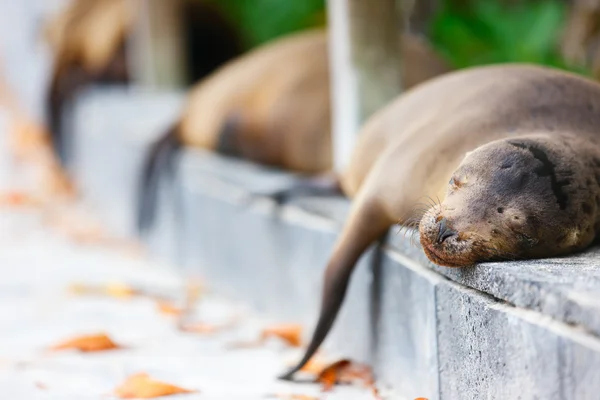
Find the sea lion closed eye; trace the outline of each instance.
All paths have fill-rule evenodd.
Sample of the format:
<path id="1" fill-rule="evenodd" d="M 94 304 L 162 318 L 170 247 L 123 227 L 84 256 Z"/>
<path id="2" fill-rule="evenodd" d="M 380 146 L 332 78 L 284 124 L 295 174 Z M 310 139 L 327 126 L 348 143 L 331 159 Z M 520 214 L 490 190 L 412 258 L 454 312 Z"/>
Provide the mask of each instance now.
<path id="1" fill-rule="evenodd" d="M 411 89 L 372 117 L 361 132 L 348 168 L 341 175 L 342 189 L 353 201 L 349 218 L 342 231 L 325 272 L 322 303 L 319 320 L 303 359 L 281 378 L 289 379 L 311 358 L 326 336 L 341 306 L 353 268 L 361 254 L 394 223 L 407 223 L 415 206 L 425 199 L 445 199 L 427 209 L 419 224 L 420 241 L 427 256 L 436 264 L 453 267 L 461 267 L 488 260 L 507 260 L 553 256 L 581 250 L 591 243 L 600 228 L 600 85 L 582 77 L 549 68 L 515 64 L 474 68 L 448 74 Z"/>

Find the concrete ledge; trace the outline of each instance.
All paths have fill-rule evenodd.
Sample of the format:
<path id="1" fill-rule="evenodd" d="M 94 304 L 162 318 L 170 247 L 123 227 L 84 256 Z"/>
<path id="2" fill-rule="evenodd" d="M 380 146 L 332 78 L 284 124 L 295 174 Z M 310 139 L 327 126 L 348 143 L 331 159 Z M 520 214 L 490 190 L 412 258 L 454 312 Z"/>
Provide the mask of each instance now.
<path id="1" fill-rule="evenodd" d="M 490 263 L 467 269 L 449 269 L 432 266 L 419 248 L 393 230 L 384 245 L 365 254 L 352 280 L 348 298 L 326 346 L 329 351 L 373 363 L 383 385 L 393 388 L 400 398 L 459 399 L 597 399 L 600 394 L 600 264 L 597 248 L 570 258 L 522 262 Z M 186 151 L 181 160 L 174 190 L 164 190 L 161 201 L 161 224 L 149 243 L 163 256 L 174 260 L 190 274 L 202 274 L 215 289 L 249 302 L 257 309 L 283 321 L 301 321 L 312 328 L 320 299 L 321 274 L 349 207 L 346 198 L 299 198 L 279 209 L 267 197 L 249 205 L 245 201 L 249 193 L 287 186 L 296 179 L 293 175 L 198 151 Z M 178 97 L 101 91 L 85 97 L 76 111 L 78 136 L 76 172 L 85 192 L 116 226 L 127 227 L 132 219 L 134 179 L 145 141 L 160 132 L 177 107 Z M 147 136 L 133 134 L 132 126 L 143 118 Z"/>

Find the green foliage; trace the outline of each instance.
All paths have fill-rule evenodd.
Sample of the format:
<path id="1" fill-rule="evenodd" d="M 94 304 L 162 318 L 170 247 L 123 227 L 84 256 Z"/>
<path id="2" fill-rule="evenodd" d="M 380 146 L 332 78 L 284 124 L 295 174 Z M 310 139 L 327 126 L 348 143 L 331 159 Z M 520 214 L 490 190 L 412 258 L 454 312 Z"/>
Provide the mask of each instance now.
<path id="1" fill-rule="evenodd" d="M 240 28 L 244 37 L 246 46 L 252 48 L 279 36 L 315 26 L 323 26 L 325 22 L 325 0 L 211 0 L 223 9 Z"/>
<path id="2" fill-rule="evenodd" d="M 563 0 L 534 0 L 514 2 L 509 5 L 503 0 L 473 0 L 459 5 L 456 0 L 442 0 L 441 6 L 430 27 L 430 36 L 434 45 L 456 69 L 477 65 L 510 62 L 526 62 L 552 66 L 564 69 L 574 70 L 565 64 L 558 52 L 558 40 L 566 19 L 567 6 Z"/>

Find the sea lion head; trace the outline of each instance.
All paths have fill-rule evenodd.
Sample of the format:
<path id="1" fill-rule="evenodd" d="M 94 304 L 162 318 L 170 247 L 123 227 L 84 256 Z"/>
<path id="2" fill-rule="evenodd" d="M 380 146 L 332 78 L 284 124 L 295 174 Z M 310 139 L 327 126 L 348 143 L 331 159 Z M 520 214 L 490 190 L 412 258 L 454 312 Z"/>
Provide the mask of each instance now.
<path id="1" fill-rule="evenodd" d="M 598 212 L 598 182 L 586 158 L 576 154 L 568 140 L 533 135 L 525 137 L 498 140 L 482 146 L 467 154 L 450 179 L 444 201 L 428 210 L 422 219 L 419 228 L 421 242 L 427 256 L 436 264 L 453 267 L 465 266 L 484 261 L 547 257 L 580 249 L 590 244 L 594 237 Z"/>

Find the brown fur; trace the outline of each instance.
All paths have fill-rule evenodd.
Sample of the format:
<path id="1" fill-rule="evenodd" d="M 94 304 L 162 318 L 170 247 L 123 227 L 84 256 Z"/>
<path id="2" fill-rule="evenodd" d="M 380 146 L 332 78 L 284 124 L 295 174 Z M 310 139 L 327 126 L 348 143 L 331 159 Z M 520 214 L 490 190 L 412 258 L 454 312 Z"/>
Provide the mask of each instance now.
<path id="1" fill-rule="evenodd" d="M 320 31 L 311 31 L 289 36 L 271 43 L 233 61 L 199 84 L 190 94 L 189 101 L 181 121 L 180 136 L 183 143 L 188 146 L 215 149 L 226 121 L 233 119 L 235 124 L 235 145 L 239 156 L 254 161 L 297 171 L 311 173 L 325 171 L 331 167 L 330 111 L 329 76 L 326 32 Z"/>
<path id="2" fill-rule="evenodd" d="M 486 260 L 542 257 L 568 253 L 585 248 L 592 242 L 600 226 L 600 85 L 578 76 L 547 68 L 524 65 L 502 65 L 476 68 L 451 73 L 414 88 L 383 109 L 370 119 L 361 133 L 348 169 L 342 174 L 341 181 L 345 193 L 354 199 L 349 220 L 344 227 L 326 270 L 321 316 L 309 348 L 301 362 L 284 377 L 288 378 L 307 362 L 325 337 L 338 311 L 353 267 L 361 253 L 394 223 L 407 223 L 418 203 L 432 198 L 436 202 L 424 215 L 420 224 L 421 242 L 429 258 L 435 263 L 448 266 L 463 266 Z"/>
<path id="3" fill-rule="evenodd" d="M 327 35 L 325 31 L 317 30 L 290 35 L 263 46 L 232 61 L 198 84 L 192 90 L 182 115 L 165 136 L 161 137 L 152 147 L 145 164 L 138 202 L 138 229 L 142 232 L 150 228 L 154 219 L 157 183 L 163 169 L 171 168 L 181 146 L 202 148 L 260 163 L 309 174 L 329 171 L 331 167 L 330 108 L 330 92 L 327 45 Z"/>

